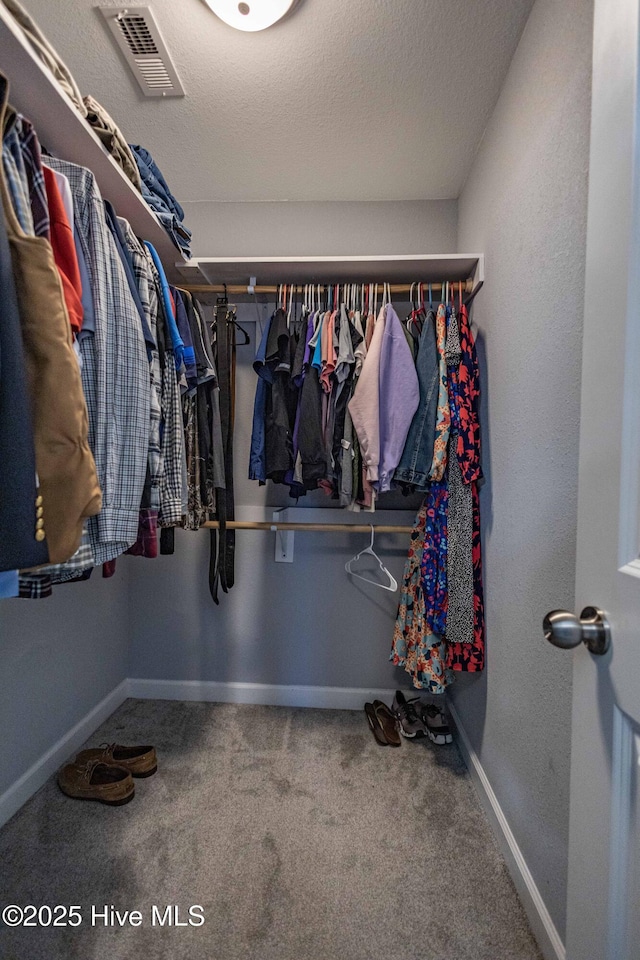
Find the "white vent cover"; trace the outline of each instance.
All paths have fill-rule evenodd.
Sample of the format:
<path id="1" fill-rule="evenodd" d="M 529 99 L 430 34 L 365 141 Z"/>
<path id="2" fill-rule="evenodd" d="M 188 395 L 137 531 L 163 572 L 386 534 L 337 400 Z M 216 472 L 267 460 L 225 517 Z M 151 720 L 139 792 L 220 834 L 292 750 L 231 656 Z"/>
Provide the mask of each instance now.
<path id="1" fill-rule="evenodd" d="M 148 97 L 167 97 L 184 96 L 184 90 L 152 12 L 148 7 L 121 8 L 99 7 L 99 10 L 107 22 L 117 42 L 144 94 Z"/>

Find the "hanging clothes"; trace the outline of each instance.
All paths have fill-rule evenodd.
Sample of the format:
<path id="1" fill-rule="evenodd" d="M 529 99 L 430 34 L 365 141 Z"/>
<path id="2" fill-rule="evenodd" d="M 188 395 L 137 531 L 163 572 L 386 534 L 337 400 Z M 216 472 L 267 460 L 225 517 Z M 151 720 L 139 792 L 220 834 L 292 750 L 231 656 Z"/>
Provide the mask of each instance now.
<path id="1" fill-rule="evenodd" d="M 45 538 L 36 538 L 37 520 L 43 513 L 37 487 L 35 446 L 18 300 L 15 287 L 8 234 L 4 214 L 0 218 L 0 332 L 0 491 L 0 572 L 12 571 L 11 578 L 4 579 L 5 590 L 16 590 L 4 596 L 18 594 L 18 568 L 22 566 L 39 566 L 49 560 L 48 545 Z"/>
<path id="2" fill-rule="evenodd" d="M 376 318 L 366 302 L 357 311 L 339 300 L 339 286 L 327 288 L 327 309 L 305 307 L 301 323 L 292 323 L 281 305 L 272 316 L 257 353 L 254 368 L 259 376 L 255 395 L 249 478 L 288 484 L 291 496 L 297 497 L 318 487 L 349 509 L 375 510 L 376 498 L 398 484 L 395 474 L 406 446 L 407 436 L 420 403 L 420 384 L 413 352 L 405 331 L 391 303 L 383 304 Z M 432 444 L 428 454 L 430 472 L 434 452 Z M 355 297 L 347 287 L 342 292 L 353 301 Z"/>
<path id="3" fill-rule="evenodd" d="M 453 680 L 454 674 L 447 666 L 448 649 L 445 641 L 433 633 L 426 619 L 422 575 L 421 571 L 425 540 L 428 507 L 426 501 L 418 512 L 410 538 L 410 544 L 402 581 L 399 605 L 394 630 L 390 659 L 395 666 L 403 666 L 411 676 L 415 687 L 434 694 L 444 693 L 447 687 Z"/>
<path id="4" fill-rule="evenodd" d="M 413 357 L 397 314 L 392 305 L 388 304 L 385 309 L 385 323 L 381 348 L 379 374 L 379 420 L 380 452 L 379 475 L 377 486 L 378 495 L 391 490 L 391 483 L 403 452 L 409 429 L 419 404 L 420 394 L 418 378 Z"/>
<path id="5" fill-rule="evenodd" d="M 81 278 L 73 232 L 58 185 L 54 171 L 43 164 L 43 170 L 50 223 L 50 239 L 55 262 L 62 284 L 64 297 L 71 327 L 74 334 L 78 334 L 82 328 L 83 319 L 82 288 Z"/>
<path id="6" fill-rule="evenodd" d="M 386 317 L 386 308 L 382 307 L 377 318 L 365 360 L 352 398 L 348 405 L 353 424 L 359 440 L 363 466 L 366 472 L 366 478 L 371 484 L 379 480 L 380 442 L 380 396 L 379 392 L 380 364 Z"/>
<path id="7" fill-rule="evenodd" d="M 481 478 L 479 407 L 480 385 L 477 355 L 466 306 L 461 303 L 457 314 L 453 301 L 450 306 L 440 303 L 436 320 L 436 342 L 438 365 L 438 408 L 434 433 L 432 470 L 440 479 L 428 482 L 425 500 L 414 527 L 396 621 L 390 659 L 409 673 L 415 687 L 442 694 L 457 671 L 475 672 L 484 668 L 484 605 L 482 575 L 478 482 Z M 411 468 L 416 450 L 416 434 L 411 431 L 399 470 L 399 479 L 423 480 Z M 447 447 L 443 457 L 442 440 L 447 435 Z M 446 406 L 443 400 L 443 384 L 447 391 Z M 446 376 L 442 382 L 443 360 L 446 367 Z M 425 324 L 420 337 L 430 328 Z"/>
<path id="8" fill-rule="evenodd" d="M 397 482 L 414 487 L 418 490 L 426 490 L 429 482 L 435 444 L 435 434 L 439 395 L 440 375 L 439 357 L 436 342 L 436 318 L 433 310 L 429 310 L 425 317 L 419 339 L 416 358 L 416 370 L 419 386 L 419 404 L 411 424 L 404 449 L 394 476 Z"/>
<path id="9" fill-rule="evenodd" d="M 471 489 L 463 480 L 457 452 L 458 437 L 461 432 L 459 398 L 456 388 L 462 354 L 458 322 L 454 303 L 448 311 L 448 325 L 446 346 L 447 378 L 451 423 L 447 461 L 449 493 L 448 514 L 447 578 L 449 586 L 446 634 L 449 642 L 471 643 L 473 639 L 473 569 L 472 554 L 473 514 Z"/>
<path id="10" fill-rule="evenodd" d="M 18 221 L 3 172 L 0 176 L 0 188 L 16 286 L 30 397 L 37 470 L 42 513 L 36 521 L 37 539 L 47 540 L 50 561 L 56 563 L 69 559 L 79 546 L 84 520 L 97 514 L 101 507 L 101 494 L 94 460 L 88 442 L 87 408 L 84 399 L 77 360 L 72 347 L 70 324 L 50 244 L 45 238 L 26 235 Z M 3 129 L 8 99 L 8 82 L 0 75 L 0 125 Z"/>
<path id="11" fill-rule="evenodd" d="M 89 273 L 95 313 L 95 333 L 79 341 L 83 359 L 82 375 L 90 421 L 90 442 L 95 455 L 99 481 L 104 497 L 103 507 L 98 516 L 88 522 L 89 535 L 96 563 L 101 564 L 116 557 L 135 543 L 137 536 L 140 504 L 146 475 L 150 417 L 150 386 L 146 348 L 140 317 L 131 295 L 126 275 L 112 235 L 107 226 L 103 200 L 93 174 L 85 168 L 54 158 L 48 158 L 47 164 L 68 177 L 73 197 L 76 228 L 83 246 Z"/>
<path id="12" fill-rule="evenodd" d="M 449 433 L 450 429 L 450 411 L 447 380 L 446 341 L 447 332 L 446 323 L 446 306 L 442 303 L 438 308 L 436 319 L 436 345 L 438 354 L 439 372 L 439 382 L 434 447 L 431 467 L 429 475 L 431 480 L 438 481 L 442 479 L 446 465 Z"/>
<path id="13" fill-rule="evenodd" d="M 208 519 L 233 519 L 232 461 L 230 454 L 233 417 L 235 339 L 219 327 L 216 345 L 199 305 L 188 292 L 169 286 L 160 258 L 152 245 L 139 239 L 108 201 L 103 200 L 92 171 L 49 155 L 43 165 L 37 135 L 29 121 L 9 107 L 7 81 L 0 76 L 0 128 L 2 132 L 2 160 L 0 168 L 0 271 L 3 293 L 0 330 L 0 565 L 2 595 L 36 599 L 51 595 L 54 585 L 88 579 L 95 565 L 101 564 L 103 577 L 113 576 L 121 552 L 150 559 L 173 549 L 173 527 L 196 529 Z M 183 216 L 152 158 L 140 147 L 135 160 L 111 119 L 91 98 L 86 99 L 103 140 L 111 144 L 134 183 L 138 180 L 138 160 L 173 218 Z M 226 590 L 233 584 L 233 533 L 227 530 L 221 545 L 221 583 Z M 30 23 L 14 0 L 3 0 L 29 33 Z M 227 357 L 221 391 L 214 350 Z M 184 244 L 189 233 L 171 222 Z M 235 329 L 235 315 L 228 314 L 229 325 Z"/>

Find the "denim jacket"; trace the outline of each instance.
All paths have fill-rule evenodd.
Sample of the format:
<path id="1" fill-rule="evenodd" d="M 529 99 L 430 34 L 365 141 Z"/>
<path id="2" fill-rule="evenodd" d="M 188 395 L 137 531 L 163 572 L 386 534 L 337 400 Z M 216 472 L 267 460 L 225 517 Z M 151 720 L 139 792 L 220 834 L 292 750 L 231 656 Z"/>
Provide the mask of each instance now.
<path id="1" fill-rule="evenodd" d="M 414 485 L 420 490 L 426 490 L 429 485 L 429 476 L 433 458 L 439 387 L 439 358 L 436 344 L 435 327 L 435 317 L 433 311 L 429 311 L 425 320 L 419 342 L 416 364 L 420 395 L 418 408 L 413 418 L 402 455 L 393 477 L 396 482 Z"/>
<path id="2" fill-rule="evenodd" d="M 142 194 L 146 202 L 157 215 L 175 244 L 189 256 L 191 233 L 183 224 L 184 210 L 172 194 L 160 170 L 147 150 L 139 145 L 129 144 L 130 148 L 136 161 L 140 174 L 142 186 Z"/>

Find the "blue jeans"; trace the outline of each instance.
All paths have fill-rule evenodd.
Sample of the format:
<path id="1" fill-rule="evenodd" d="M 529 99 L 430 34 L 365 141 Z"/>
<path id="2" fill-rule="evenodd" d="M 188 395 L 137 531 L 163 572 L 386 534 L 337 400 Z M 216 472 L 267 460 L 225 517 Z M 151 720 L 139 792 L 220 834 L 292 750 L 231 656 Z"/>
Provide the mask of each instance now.
<path id="1" fill-rule="evenodd" d="M 439 360 L 437 351 L 435 331 L 435 316 L 430 310 L 424 322 L 419 342 L 416 365 L 420 394 L 420 402 L 411 424 L 402 456 L 394 474 L 394 481 L 414 485 L 420 490 L 426 490 L 429 485 L 429 477 L 433 456 L 439 385 Z"/>

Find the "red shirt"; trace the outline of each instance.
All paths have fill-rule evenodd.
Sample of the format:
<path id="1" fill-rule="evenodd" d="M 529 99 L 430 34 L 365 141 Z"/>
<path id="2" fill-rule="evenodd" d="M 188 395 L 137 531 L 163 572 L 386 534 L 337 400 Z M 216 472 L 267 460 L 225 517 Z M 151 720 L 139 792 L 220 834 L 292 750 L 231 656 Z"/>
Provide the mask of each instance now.
<path id="1" fill-rule="evenodd" d="M 43 165 L 50 221 L 50 238 L 56 265 L 61 279 L 64 297 L 72 330 L 76 335 L 82 328 L 83 319 L 82 294 L 82 286 L 72 227 L 69 223 L 59 189 L 53 171 Z"/>

